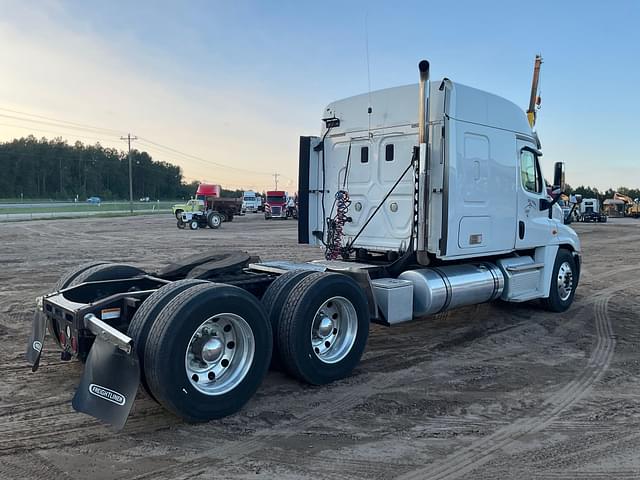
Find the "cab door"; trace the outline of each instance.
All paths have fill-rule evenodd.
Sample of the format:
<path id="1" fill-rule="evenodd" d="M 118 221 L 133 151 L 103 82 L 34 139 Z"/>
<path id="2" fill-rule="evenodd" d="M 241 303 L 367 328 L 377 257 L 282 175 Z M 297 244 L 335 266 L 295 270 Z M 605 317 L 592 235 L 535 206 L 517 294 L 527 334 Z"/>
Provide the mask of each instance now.
<path id="1" fill-rule="evenodd" d="M 517 140 L 518 170 L 518 177 L 516 181 L 518 204 L 517 210 L 516 249 L 525 249 L 549 244 L 552 236 L 552 226 L 549 217 L 549 208 L 543 209 L 548 203 L 545 181 L 542 176 L 539 161 L 539 153 L 532 142 Z"/>

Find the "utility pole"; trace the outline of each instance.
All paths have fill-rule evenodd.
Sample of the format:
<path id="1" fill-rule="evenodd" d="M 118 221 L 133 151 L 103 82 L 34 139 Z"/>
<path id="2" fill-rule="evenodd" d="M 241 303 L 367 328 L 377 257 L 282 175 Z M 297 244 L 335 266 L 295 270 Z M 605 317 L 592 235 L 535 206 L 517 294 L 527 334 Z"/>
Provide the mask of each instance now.
<path id="1" fill-rule="evenodd" d="M 278 173 L 274 173 L 273 175 L 275 182 L 275 190 L 278 190 L 278 177 L 281 175 Z"/>
<path id="2" fill-rule="evenodd" d="M 131 143 L 132 140 L 137 140 L 137 137 L 133 136 L 133 138 L 130 133 L 125 137 L 120 137 L 121 140 L 128 140 L 128 157 L 129 181 L 130 213 L 133 214 L 133 197 L 132 174 L 132 166 Z"/>

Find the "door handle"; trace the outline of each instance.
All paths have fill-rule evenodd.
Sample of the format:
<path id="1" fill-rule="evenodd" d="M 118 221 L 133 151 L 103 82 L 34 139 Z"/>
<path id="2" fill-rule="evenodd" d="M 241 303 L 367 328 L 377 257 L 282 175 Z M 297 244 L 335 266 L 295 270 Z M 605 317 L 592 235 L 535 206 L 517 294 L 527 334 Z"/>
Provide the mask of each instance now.
<path id="1" fill-rule="evenodd" d="M 519 239 L 522 240 L 524 239 L 525 233 L 525 225 L 524 221 L 519 221 L 518 229 L 519 231 Z"/>

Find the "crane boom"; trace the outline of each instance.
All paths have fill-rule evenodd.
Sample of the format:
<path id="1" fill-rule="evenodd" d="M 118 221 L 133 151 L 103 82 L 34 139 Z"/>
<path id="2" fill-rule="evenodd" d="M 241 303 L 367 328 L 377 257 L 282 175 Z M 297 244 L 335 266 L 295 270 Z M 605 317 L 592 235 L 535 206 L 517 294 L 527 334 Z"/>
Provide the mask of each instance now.
<path id="1" fill-rule="evenodd" d="M 540 99 L 538 96 L 538 88 L 540 71 L 540 67 L 542 63 L 542 57 L 538 54 L 535 58 L 533 75 L 530 98 L 529 105 L 527 112 L 527 117 L 531 128 L 533 128 L 535 124 L 536 118 L 536 105 L 540 105 Z"/>

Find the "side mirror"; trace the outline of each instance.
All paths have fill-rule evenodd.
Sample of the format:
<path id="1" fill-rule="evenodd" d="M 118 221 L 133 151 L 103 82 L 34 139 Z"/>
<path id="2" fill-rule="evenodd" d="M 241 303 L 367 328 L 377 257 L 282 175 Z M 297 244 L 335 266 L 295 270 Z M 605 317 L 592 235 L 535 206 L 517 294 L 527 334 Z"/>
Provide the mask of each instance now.
<path id="1" fill-rule="evenodd" d="M 563 162 L 556 162 L 554 166 L 554 177 L 553 186 L 554 190 L 564 191 L 565 187 L 565 166 Z"/>
<path id="2" fill-rule="evenodd" d="M 539 210 L 542 211 L 548 210 L 553 206 L 554 202 L 551 202 L 545 198 L 541 198 L 540 200 L 539 198 Z"/>

